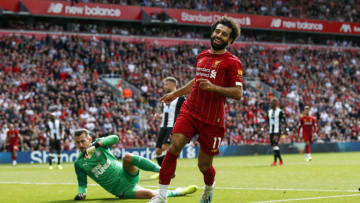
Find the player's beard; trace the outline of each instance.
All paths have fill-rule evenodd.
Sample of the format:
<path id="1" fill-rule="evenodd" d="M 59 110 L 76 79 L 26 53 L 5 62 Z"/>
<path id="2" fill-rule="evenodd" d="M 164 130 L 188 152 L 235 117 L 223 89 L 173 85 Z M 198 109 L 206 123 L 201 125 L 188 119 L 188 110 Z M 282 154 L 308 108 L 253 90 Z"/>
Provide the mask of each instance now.
<path id="1" fill-rule="evenodd" d="M 216 38 L 216 37 L 212 37 L 211 40 L 211 45 L 214 50 L 216 50 L 216 51 L 225 49 L 227 45 L 227 42 L 224 42 L 222 39 L 218 38 L 217 39 L 221 41 L 223 43 L 219 44 L 214 43 L 214 41 Z"/>

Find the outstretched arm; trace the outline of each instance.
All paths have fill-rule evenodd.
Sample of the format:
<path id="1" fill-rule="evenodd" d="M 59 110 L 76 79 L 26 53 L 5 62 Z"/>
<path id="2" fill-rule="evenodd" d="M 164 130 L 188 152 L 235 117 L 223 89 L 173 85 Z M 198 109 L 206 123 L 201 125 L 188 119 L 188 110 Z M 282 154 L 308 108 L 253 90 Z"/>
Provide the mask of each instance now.
<path id="1" fill-rule="evenodd" d="M 169 93 L 165 95 L 161 98 L 160 99 L 161 102 L 169 103 L 175 99 L 180 96 L 183 96 L 188 94 L 192 92 L 191 91 L 195 81 L 195 79 L 193 79 L 190 81 L 184 86 L 180 88 L 173 92 Z"/>
<path id="2" fill-rule="evenodd" d="M 75 197 L 74 200 L 85 200 L 87 191 L 87 176 L 85 172 L 75 163 L 74 166 L 75 166 L 75 170 L 78 182 L 78 193 Z"/>
<path id="3" fill-rule="evenodd" d="M 109 135 L 109 136 L 99 139 L 99 141 L 96 141 L 93 145 L 96 147 L 110 147 L 115 144 L 118 143 L 119 139 L 120 138 L 116 135 Z"/>
<path id="4" fill-rule="evenodd" d="M 240 100 L 242 96 L 242 86 L 238 85 L 239 86 L 229 87 L 222 87 L 214 84 L 209 81 L 210 80 L 204 79 L 198 79 L 197 82 L 199 82 L 199 87 L 204 90 L 209 91 L 215 92 L 229 98 Z"/>

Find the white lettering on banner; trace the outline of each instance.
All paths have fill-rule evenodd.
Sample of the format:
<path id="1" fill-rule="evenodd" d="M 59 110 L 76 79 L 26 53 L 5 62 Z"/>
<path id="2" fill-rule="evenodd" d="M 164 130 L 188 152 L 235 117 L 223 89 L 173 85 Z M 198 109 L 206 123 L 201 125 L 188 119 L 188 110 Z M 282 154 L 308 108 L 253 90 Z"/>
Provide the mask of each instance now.
<path id="1" fill-rule="evenodd" d="M 185 12 L 182 12 L 181 15 L 181 20 L 185 22 L 195 22 L 208 23 L 212 23 L 212 17 L 211 15 L 207 16 L 205 16 L 201 14 L 197 14 L 193 15 Z"/>
<path id="2" fill-rule="evenodd" d="M 83 13 L 83 7 L 71 6 L 66 6 L 65 9 L 65 13 L 67 14 L 78 15 L 82 15 Z"/>
<path id="3" fill-rule="evenodd" d="M 283 21 L 282 25 L 284 26 L 282 27 L 289 28 L 296 28 L 296 22 L 287 21 Z"/>
<path id="4" fill-rule="evenodd" d="M 319 30 L 319 31 L 323 30 L 323 24 L 321 23 L 317 23 L 303 22 L 299 22 L 298 20 L 297 24 L 297 28 L 299 29 L 308 30 Z"/>
<path id="5" fill-rule="evenodd" d="M 101 8 L 98 6 L 92 8 L 87 6 L 85 6 L 85 15 L 102 16 L 119 17 L 120 17 L 121 13 L 120 9 L 105 8 Z"/>
<path id="6" fill-rule="evenodd" d="M 196 152 L 194 147 L 190 146 L 186 148 L 187 154 L 187 158 L 196 158 Z"/>
<path id="7" fill-rule="evenodd" d="M 282 20 L 280 19 L 273 19 L 271 23 L 270 27 L 274 27 L 279 28 L 281 25 Z"/>
<path id="8" fill-rule="evenodd" d="M 98 6 L 94 7 L 90 7 L 86 5 L 84 6 L 73 6 L 67 5 L 64 10 L 65 14 L 76 15 L 94 16 L 109 17 L 120 17 L 121 15 L 121 10 L 119 9 L 107 8 L 103 8 Z M 62 3 L 51 3 L 49 7 L 47 12 L 49 13 L 53 13 L 57 14 L 61 13 L 64 6 Z"/>
<path id="9" fill-rule="evenodd" d="M 49 7 L 47 12 L 49 13 L 53 13 L 57 14 L 62 12 L 63 4 L 61 3 L 51 3 Z"/>
<path id="10" fill-rule="evenodd" d="M 211 23 L 216 21 L 222 17 L 224 15 L 216 15 L 218 14 L 213 15 L 191 14 L 190 14 L 186 12 L 182 12 L 181 15 L 181 21 L 186 22 L 190 22 L 207 23 Z M 240 18 L 232 17 L 238 24 L 242 25 L 246 25 L 250 26 L 251 24 L 251 18 L 249 17 L 244 17 Z"/>
<path id="11" fill-rule="evenodd" d="M 30 163 L 44 163 L 48 162 L 48 160 L 49 154 L 45 151 L 34 151 L 30 153 Z M 78 154 L 76 153 L 78 152 L 75 152 L 71 153 L 61 153 L 61 162 L 74 162 L 76 159 Z M 57 154 L 54 154 L 52 159 L 54 162 L 57 161 Z"/>
<path id="12" fill-rule="evenodd" d="M 270 27 L 279 28 L 295 29 L 304 30 L 315 30 L 322 31 L 323 29 L 323 24 L 321 23 L 313 23 L 305 21 L 306 22 L 283 20 L 279 18 L 274 18 L 271 22 Z"/>
<path id="13" fill-rule="evenodd" d="M 340 28 L 340 32 L 352 32 L 351 25 L 349 24 L 342 24 L 342 26 Z"/>
<path id="14" fill-rule="evenodd" d="M 353 31 L 356 32 L 360 32 L 360 27 L 354 26 L 353 29 L 354 27 Z"/>

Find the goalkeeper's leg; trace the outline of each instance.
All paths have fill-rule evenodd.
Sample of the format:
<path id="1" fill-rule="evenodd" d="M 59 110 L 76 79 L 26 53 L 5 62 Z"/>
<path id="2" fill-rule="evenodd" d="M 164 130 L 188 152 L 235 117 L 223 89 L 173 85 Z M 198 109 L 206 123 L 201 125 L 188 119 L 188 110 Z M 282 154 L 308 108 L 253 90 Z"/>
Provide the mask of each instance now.
<path id="1" fill-rule="evenodd" d="M 138 169 L 143 169 L 141 170 L 156 172 L 158 173 L 160 170 L 160 166 L 148 159 L 140 156 L 129 154 L 127 152 L 123 158 L 123 165 L 125 170 L 131 174 L 136 174 Z"/>

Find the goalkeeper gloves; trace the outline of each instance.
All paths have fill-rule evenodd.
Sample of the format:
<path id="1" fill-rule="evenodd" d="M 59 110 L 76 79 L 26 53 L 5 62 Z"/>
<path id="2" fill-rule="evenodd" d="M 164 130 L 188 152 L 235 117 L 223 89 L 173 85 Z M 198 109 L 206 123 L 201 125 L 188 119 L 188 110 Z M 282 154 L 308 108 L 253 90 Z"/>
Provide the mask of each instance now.
<path id="1" fill-rule="evenodd" d="M 76 195 L 74 199 L 75 200 L 85 200 L 86 198 L 86 194 L 85 194 L 80 193 Z"/>

